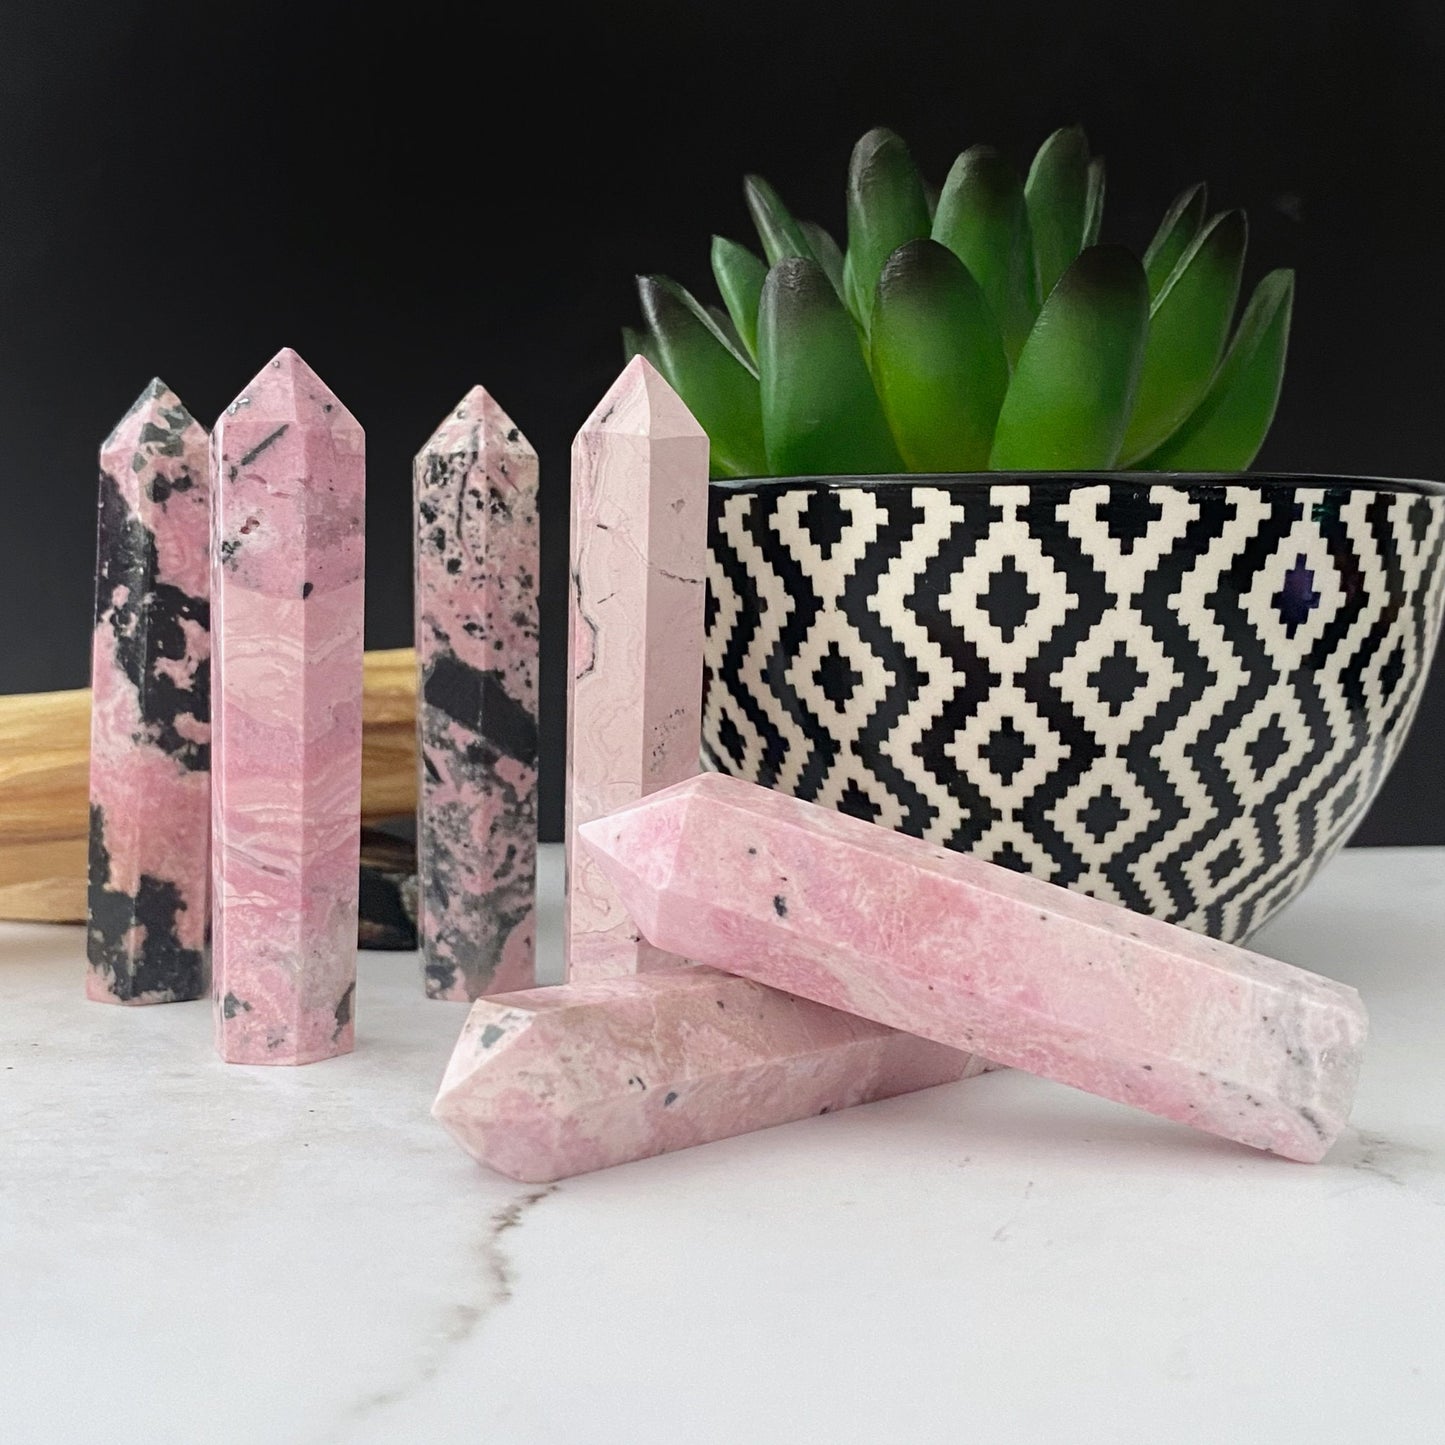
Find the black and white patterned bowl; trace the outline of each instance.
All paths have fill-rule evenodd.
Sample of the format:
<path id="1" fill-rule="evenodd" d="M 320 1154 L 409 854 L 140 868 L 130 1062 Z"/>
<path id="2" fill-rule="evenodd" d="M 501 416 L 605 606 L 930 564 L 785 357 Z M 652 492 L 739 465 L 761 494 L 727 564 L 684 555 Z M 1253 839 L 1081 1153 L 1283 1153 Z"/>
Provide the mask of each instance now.
<path id="1" fill-rule="evenodd" d="M 713 483 L 704 751 L 707 764 L 1229 940 L 1243 939 L 1289 901 L 1351 833 L 1394 760 L 1418 705 L 1445 604 L 1445 487 L 1434 483 L 1259 474 L 1130 474 L 806 478 Z"/>

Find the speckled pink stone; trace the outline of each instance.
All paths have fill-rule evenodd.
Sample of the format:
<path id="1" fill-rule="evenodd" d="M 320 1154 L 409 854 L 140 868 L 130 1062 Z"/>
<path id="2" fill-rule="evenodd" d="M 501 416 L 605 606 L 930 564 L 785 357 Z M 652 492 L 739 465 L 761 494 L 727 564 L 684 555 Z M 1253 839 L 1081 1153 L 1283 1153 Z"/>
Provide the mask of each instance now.
<path id="1" fill-rule="evenodd" d="M 474 1005 L 444 1076 L 432 1111 L 473 1157 L 504 1174 L 525 1182 L 545 1182 L 740 1134 L 965 1077 L 985 1066 L 954 1051 L 714 970 L 682 967 L 490 998 Z"/>
<path id="2" fill-rule="evenodd" d="M 210 798 L 209 488 L 206 434 L 164 382 L 154 379 L 101 447 L 95 628 L 93 634 L 87 997 L 132 1005 L 194 999 L 206 992 L 205 939 L 208 914 Z"/>
<path id="3" fill-rule="evenodd" d="M 576 826 L 697 773 L 700 756 L 709 444 L 705 433 L 667 382 L 641 357 L 633 359 L 576 436 L 572 458 L 567 824 L 568 893 L 566 935 L 567 977 L 575 982 L 628 974 L 679 962 L 640 938 L 608 879 L 575 844 Z"/>
<path id="4" fill-rule="evenodd" d="M 213 809 L 213 985 L 218 1049 L 227 1062 L 300 1065 L 352 1049 L 358 898 L 364 541 L 364 434 L 358 423 L 302 359 L 287 348 L 268 364 L 218 421 L 213 434 L 214 543 L 212 584 L 216 714 Z"/>
<path id="5" fill-rule="evenodd" d="M 738 779 L 709 774 L 583 827 L 580 837 L 612 878 L 645 936 L 662 948 L 686 948 L 699 961 L 1291 1159 L 1317 1162 L 1346 1124 L 1358 1077 L 1367 1018 L 1355 990 L 1308 972 Z"/>
<path id="6" fill-rule="evenodd" d="M 415 458 L 413 472 L 416 533 L 415 630 L 419 693 L 417 839 L 421 943 L 426 991 L 432 998 L 460 1000 L 528 988 L 534 983 L 537 749 L 538 578 L 537 457 L 526 438 L 480 385 L 469 392 Z"/>

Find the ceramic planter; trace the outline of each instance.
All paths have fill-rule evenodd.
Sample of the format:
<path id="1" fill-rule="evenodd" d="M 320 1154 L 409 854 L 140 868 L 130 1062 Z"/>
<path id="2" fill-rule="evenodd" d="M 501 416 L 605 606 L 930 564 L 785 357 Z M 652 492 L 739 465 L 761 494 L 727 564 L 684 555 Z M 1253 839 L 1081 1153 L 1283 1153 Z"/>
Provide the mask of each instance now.
<path id="1" fill-rule="evenodd" d="M 1267 474 L 997 474 L 789 479 L 713 483 L 704 748 L 707 764 L 1229 940 L 1242 940 L 1288 902 L 1355 828 L 1398 752 L 1421 696 L 1445 603 L 1445 488 L 1435 483 Z"/>

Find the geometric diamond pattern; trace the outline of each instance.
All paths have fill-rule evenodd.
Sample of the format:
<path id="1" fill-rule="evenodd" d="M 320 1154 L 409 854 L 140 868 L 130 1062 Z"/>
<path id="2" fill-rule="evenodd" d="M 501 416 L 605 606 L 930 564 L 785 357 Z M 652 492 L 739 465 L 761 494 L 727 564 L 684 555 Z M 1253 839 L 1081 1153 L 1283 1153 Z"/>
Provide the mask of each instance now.
<path id="1" fill-rule="evenodd" d="M 1024 732 L 1009 718 L 1004 718 L 980 751 L 980 755 L 1004 784 L 1012 783 L 1027 761 L 1035 756 L 1037 751 Z"/>
<path id="2" fill-rule="evenodd" d="M 1107 708 L 1111 717 L 1117 716 L 1132 699 L 1147 680 L 1147 676 L 1130 655 L 1122 639 L 1115 642 L 1113 651 L 1106 655 L 1087 679 Z"/>
<path id="3" fill-rule="evenodd" d="M 979 603 L 994 628 L 1000 632 L 1005 642 L 1011 642 L 1039 601 L 1039 597 L 1030 590 L 1027 578 L 1012 557 L 1004 558 L 1003 566 L 992 574 L 988 588 L 979 598 Z"/>
<path id="4" fill-rule="evenodd" d="M 1404 739 L 1420 697 L 1445 604 L 1445 489 L 1424 483 L 1332 488 L 1313 480 L 1266 476 L 1160 485 L 1141 479 L 1039 477 L 1029 480 L 932 479 L 882 485 L 805 479 L 713 484 L 703 750 L 705 764 L 1227 939 L 1243 939 L 1290 899 L 1357 824 Z"/>

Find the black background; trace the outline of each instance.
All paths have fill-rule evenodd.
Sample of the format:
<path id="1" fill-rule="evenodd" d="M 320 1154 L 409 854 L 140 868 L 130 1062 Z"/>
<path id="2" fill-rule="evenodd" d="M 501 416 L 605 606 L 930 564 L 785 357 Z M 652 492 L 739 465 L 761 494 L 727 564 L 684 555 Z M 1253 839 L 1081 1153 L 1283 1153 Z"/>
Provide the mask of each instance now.
<path id="1" fill-rule="evenodd" d="M 484 382 L 535 443 L 544 465 L 544 825 L 555 837 L 561 805 L 567 458 L 570 437 L 620 367 L 619 325 L 633 318 L 632 273 L 659 269 L 704 288 L 711 231 L 749 239 L 738 181 L 746 169 L 766 173 L 798 212 L 840 227 L 842 180 L 851 143 L 872 123 L 897 127 L 935 179 L 964 145 L 989 140 L 1024 164 L 1048 129 L 1078 119 L 1110 164 L 1104 237 L 1142 246 L 1175 191 L 1202 177 L 1217 203 L 1248 207 L 1253 235 L 1249 279 L 1281 263 L 1299 270 L 1291 365 L 1279 418 L 1260 465 L 1344 473 L 1442 476 L 1445 310 L 1440 209 L 1445 182 L 1445 11 L 1427 2 L 1163 4 L 1161 0 L 1037 3 L 622 3 L 585 10 L 539 4 L 148 3 L 144 0 L 2 0 L 0 45 L 0 693 L 86 684 L 96 445 L 154 372 L 162 375 L 206 424 L 281 345 L 296 346 L 358 416 L 369 433 L 368 646 L 409 642 L 409 457 L 470 385 Z M 1445 842 L 1445 667 L 1438 666 L 1413 739 L 1357 842 Z"/>

